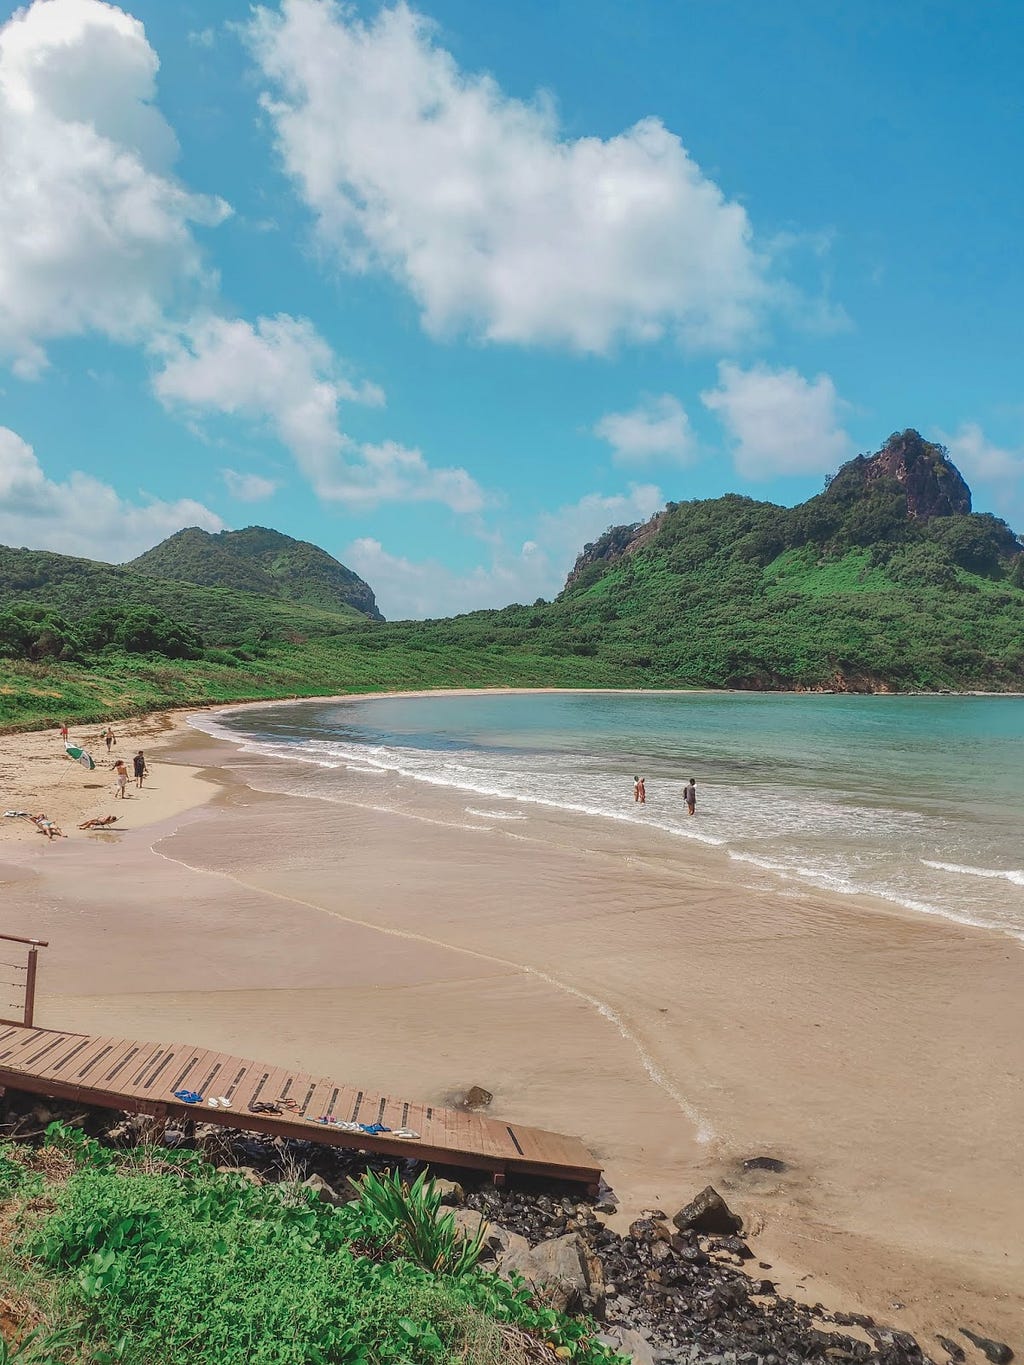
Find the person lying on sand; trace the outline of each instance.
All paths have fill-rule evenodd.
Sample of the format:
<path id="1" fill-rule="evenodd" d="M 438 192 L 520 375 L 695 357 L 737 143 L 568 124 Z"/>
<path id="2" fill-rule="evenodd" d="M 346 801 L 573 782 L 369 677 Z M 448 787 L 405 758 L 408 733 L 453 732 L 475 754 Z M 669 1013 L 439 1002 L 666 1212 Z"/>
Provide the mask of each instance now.
<path id="1" fill-rule="evenodd" d="M 39 831 L 47 836 L 51 840 L 58 837 L 67 837 L 59 827 L 52 821 L 47 818 L 44 813 L 39 813 L 35 815 L 30 815 L 29 818 Z"/>
<path id="2" fill-rule="evenodd" d="M 112 814 L 104 817 L 93 817 L 80 824 L 78 828 L 82 830 L 98 829 L 110 826 L 117 821 L 118 816 Z"/>

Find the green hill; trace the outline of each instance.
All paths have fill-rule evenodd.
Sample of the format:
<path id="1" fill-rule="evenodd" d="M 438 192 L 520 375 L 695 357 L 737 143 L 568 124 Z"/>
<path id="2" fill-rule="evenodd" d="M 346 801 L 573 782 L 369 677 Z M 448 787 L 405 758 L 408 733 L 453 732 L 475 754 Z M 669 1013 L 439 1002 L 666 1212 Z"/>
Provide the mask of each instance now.
<path id="1" fill-rule="evenodd" d="M 367 619 L 352 606 L 341 605 L 329 610 L 224 587 L 208 587 L 157 579 L 133 570 L 132 566 L 117 566 L 48 552 L 0 547 L 0 613 L 19 603 L 49 608 L 65 617 L 74 636 L 94 613 L 123 613 L 130 609 L 156 609 L 197 633 L 205 644 L 218 648 L 241 644 L 247 639 L 284 638 L 292 634 L 321 635 L 335 633 L 343 624 Z"/>
<path id="2" fill-rule="evenodd" d="M 207 532 L 195 526 L 183 529 L 132 561 L 127 568 L 157 579 L 178 581 L 209 587 L 224 587 L 345 613 L 349 607 L 374 620 L 382 620 L 371 589 L 360 577 L 316 545 L 294 539 L 274 530 L 255 526 L 236 531 Z"/>
<path id="3" fill-rule="evenodd" d="M 453 686 L 720 687 L 873 690 L 1024 690 L 1024 547 L 1002 520 L 971 511 L 970 490 L 943 450 L 909 431 L 893 436 L 879 452 L 846 463 L 822 493 L 791 509 L 735 495 L 670 505 L 646 524 L 613 528 L 584 550 L 557 600 L 430 621 L 382 623 L 341 605 L 332 610 L 241 586 L 265 583 L 280 550 L 288 565 L 278 576 L 288 593 L 316 595 L 338 580 L 314 548 L 254 527 L 236 542 L 187 531 L 142 557 L 147 571 L 171 547 L 181 580 L 154 578 L 137 563 L 119 568 L 30 551 L 0 550 L 0 725 L 28 726 L 63 716 L 93 720 L 166 705 L 265 697 Z M 187 571 L 227 579 L 233 586 L 198 586 L 183 580 Z M 310 550 L 313 570 L 304 587 L 296 567 Z"/>

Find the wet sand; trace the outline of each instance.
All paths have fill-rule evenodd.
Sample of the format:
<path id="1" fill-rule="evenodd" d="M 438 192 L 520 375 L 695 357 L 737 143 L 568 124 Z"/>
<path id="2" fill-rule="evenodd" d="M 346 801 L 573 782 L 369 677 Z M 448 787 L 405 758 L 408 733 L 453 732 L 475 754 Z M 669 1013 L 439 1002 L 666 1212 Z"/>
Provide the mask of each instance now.
<path id="1" fill-rule="evenodd" d="M 185 1039 L 435 1101 L 473 1082 L 494 1091 L 493 1113 L 582 1135 L 600 1158 L 622 1202 L 620 1224 L 645 1205 L 674 1210 L 711 1180 L 756 1230 L 752 1245 L 781 1284 L 809 1302 L 871 1311 L 940 1352 L 931 1335 L 968 1326 L 1020 1346 L 1024 1145 L 1022 999 L 1024 952 L 1009 939 L 850 897 L 738 890 L 721 855 L 649 831 L 549 814 L 503 828 L 470 818 L 458 793 L 353 780 L 352 800 L 321 800 L 314 768 L 303 779 L 304 797 L 272 790 L 295 781 L 294 770 L 193 733 L 160 750 L 161 766 L 184 764 L 195 787 L 219 792 L 204 809 L 95 841 L 9 843 L 0 852 L 6 930 L 52 940 L 41 971 L 40 1021 L 112 1034 Z M 785 1176 L 743 1175 L 743 1157 L 779 1156 L 792 1167 Z"/>

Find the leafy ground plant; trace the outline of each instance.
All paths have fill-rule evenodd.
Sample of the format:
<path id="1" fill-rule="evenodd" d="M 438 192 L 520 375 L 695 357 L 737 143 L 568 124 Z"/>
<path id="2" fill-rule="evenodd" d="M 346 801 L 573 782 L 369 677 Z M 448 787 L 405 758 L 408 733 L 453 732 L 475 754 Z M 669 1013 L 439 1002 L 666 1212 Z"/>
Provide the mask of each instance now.
<path id="1" fill-rule="evenodd" d="M 474 1238 L 467 1239 L 457 1227 L 453 1212 L 441 1214 L 442 1193 L 423 1171 L 411 1185 L 404 1184 L 397 1170 L 380 1177 L 368 1171 L 361 1181 L 362 1202 L 390 1228 L 402 1252 L 413 1262 L 434 1273 L 460 1277 L 476 1267 L 482 1249 L 484 1232 L 483 1220 Z"/>

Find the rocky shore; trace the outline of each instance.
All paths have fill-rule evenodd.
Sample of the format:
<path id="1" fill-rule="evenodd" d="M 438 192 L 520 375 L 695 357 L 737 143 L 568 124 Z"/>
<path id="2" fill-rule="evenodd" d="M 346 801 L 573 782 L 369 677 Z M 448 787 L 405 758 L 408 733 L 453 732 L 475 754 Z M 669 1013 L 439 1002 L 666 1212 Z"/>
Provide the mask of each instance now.
<path id="1" fill-rule="evenodd" d="M 963 1345 L 942 1336 L 927 1350 L 913 1336 L 864 1316 L 830 1312 L 820 1304 L 802 1304 L 778 1292 L 768 1263 L 758 1261 L 744 1239 L 741 1220 L 710 1186 L 671 1215 L 662 1209 L 645 1210 L 623 1236 L 605 1224 L 615 1210 L 614 1192 L 604 1188 L 597 1200 L 584 1199 L 576 1190 L 546 1182 L 543 1187 L 498 1189 L 483 1179 L 460 1174 L 457 1180 L 437 1175 L 445 1200 L 467 1237 L 484 1225 L 483 1265 L 506 1276 L 518 1275 L 552 1308 L 593 1317 L 604 1340 L 643 1365 L 795 1365 L 808 1360 L 830 1365 L 963 1365 L 968 1357 Z M 168 1148 L 195 1147 L 221 1170 L 237 1172 L 256 1183 L 299 1181 L 334 1205 L 356 1198 L 355 1182 L 367 1169 L 386 1170 L 393 1161 L 313 1143 L 266 1138 L 196 1122 L 186 1130 L 169 1128 L 161 1139 Z M 117 1147 L 147 1142 L 149 1120 L 8 1092 L 0 1104 L 0 1134 L 16 1141 L 42 1141 L 46 1126 L 57 1118 Z M 1012 1347 L 964 1328 L 960 1329 L 974 1362 L 1010 1365 Z M 411 1180 L 421 1167 L 410 1160 L 401 1169 Z M 752 1158 L 755 1168 L 771 1169 L 771 1158 Z"/>

